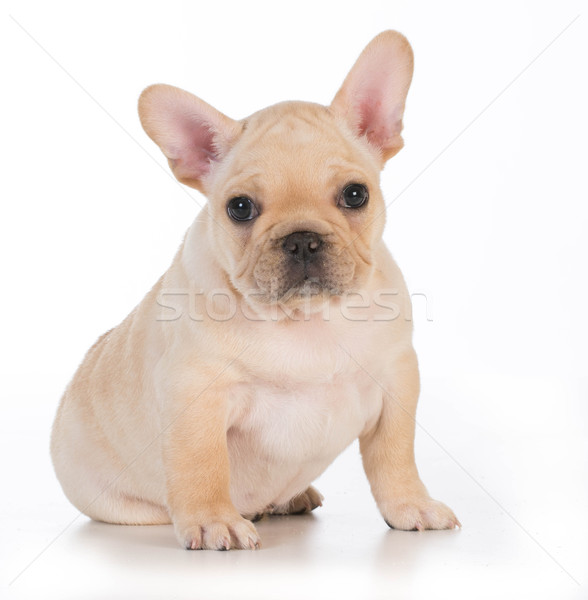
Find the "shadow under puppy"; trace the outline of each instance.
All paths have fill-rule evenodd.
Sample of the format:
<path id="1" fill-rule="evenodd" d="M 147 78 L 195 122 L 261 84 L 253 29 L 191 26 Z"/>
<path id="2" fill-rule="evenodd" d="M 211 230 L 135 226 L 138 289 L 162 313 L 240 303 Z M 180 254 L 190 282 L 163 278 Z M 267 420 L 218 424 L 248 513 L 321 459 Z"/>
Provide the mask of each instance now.
<path id="1" fill-rule="evenodd" d="M 151 85 L 139 98 L 139 114 L 145 131 L 161 148 L 178 180 L 203 192 L 209 200 L 188 231 L 170 268 L 122 323 L 102 336 L 91 348 L 65 392 L 54 423 L 51 450 L 56 472 L 67 497 L 79 510 L 96 520 L 126 524 L 173 523 L 180 543 L 188 549 L 257 548 L 261 542 L 250 519 L 264 513 L 286 514 L 315 509 L 323 498 L 310 484 L 354 439 L 359 438 L 364 467 L 380 512 L 391 527 L 410 530 L 453 528 L 460 524 L 449 507 L 430 498 L 416 470 L 413 447 L 419 382 L 417 360 L 411 342 L 410 300 L 401 274 L 382 241 L 386 209 L 379 186 L 379 174 L 386 161 L 402 148 L 402 116 L 414 66 L 411 48 L 404 36 L 389 30 L 376 37 L 362 53 L 329 107 L 303 102 L 285 102 L 263 110 L 241 121 L 232 120 L 188 92 L 166 85 Z M 382 301 L 385 295 L 393 294 L 394 306 Z"/>

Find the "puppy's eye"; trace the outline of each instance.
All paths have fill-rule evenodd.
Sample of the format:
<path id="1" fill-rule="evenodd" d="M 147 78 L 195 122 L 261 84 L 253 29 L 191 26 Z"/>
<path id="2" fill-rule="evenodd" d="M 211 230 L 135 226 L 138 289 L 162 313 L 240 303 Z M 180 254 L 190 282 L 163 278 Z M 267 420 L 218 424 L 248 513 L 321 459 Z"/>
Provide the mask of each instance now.
<path id="1" fill-rule="evenodd" d="M 359 208 L 367 203 L 369 196 L 367 187 L 362 184 L 353 183 L 346 186 L 341 193 L 339 200 L 339 205 L 348 208 Z"/>
<path id="2" fill-rule="evenodd" d="M 241 196 L 230 199 L 227 205 L 227 211 L 231 219 L 238 222 L 248 221 L 253 219 L 259 214 L 252 200 L 244 196 Z"/>

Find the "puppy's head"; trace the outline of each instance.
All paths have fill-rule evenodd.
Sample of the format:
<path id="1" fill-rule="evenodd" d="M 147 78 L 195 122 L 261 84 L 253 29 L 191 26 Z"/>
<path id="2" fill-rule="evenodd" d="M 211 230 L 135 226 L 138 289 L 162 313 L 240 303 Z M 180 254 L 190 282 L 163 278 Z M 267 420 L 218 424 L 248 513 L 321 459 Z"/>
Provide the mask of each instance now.
<path id="1" fill-rule="evenodd" d="M 381 239 L 385 217 L 384 204 L 379 187 L 379 173 L 387 160 L 402 148 L 402 116 L 413 69 L 412 51 L 406 39 L 397 32 L 387 31 L 376 37 L 361 54 L 329 107 L 300 102 L 287 102 L 267 108 L 242 121 L 233 121 L 190 93 L 170 86 L 156 85 L 145 89 L 139 101 L 139 114 L 145 131 L 161 148 L 178 180 L 203 192 L 210 201 L 205 211 L 215 238 L 209 241 L 234 288 L 257 306 L 279 302 L 295 307 L 303 302 L 318 307 L 328 298 L 361 288 L 373 271 L 373 251 Z"/>

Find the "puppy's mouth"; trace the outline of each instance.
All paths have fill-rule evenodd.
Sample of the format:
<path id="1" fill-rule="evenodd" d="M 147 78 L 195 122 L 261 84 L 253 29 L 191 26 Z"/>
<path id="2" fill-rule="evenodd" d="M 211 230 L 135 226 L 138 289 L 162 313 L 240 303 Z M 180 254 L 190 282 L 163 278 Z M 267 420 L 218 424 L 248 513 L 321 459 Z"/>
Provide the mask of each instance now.
<path id="1" fill-rule="evenodd" d="M 326 282 L 317 277 L 305 277 L 292 285 L 287 289 L 275 295 L 277 302 L 285 303 L 291 300 L 295 300 L 306 299 L 310 300 L 317 299 L 322 299 L 327 296 L 340 295 L 345 292 L 337 287 L 333 287 L 331 283 Z"/>
<path id="2" fill-rule="evenodd" d="M 249 297 L 262 304 L 279 304 L 283 305 L 290 304 L 306 304 L 319 302 L 323 302 L 333 296 L 339 296 L 346 293 L 346 289 L 329 281 L 323 280 L 317 277 L 309 277 L 291 283 L 277 279 L 273 280 L 268 287 L 267 282 L 257 281 L 257 290 Z"/>

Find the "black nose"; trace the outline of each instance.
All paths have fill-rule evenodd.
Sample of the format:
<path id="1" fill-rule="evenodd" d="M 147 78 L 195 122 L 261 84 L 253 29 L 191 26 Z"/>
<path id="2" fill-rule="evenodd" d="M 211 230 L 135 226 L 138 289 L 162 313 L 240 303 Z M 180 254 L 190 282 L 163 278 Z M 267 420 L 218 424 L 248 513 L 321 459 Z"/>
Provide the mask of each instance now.
<path id="1" fill-rule="evenodd" d="M 318 233 L 302 231 L 300 232 L 295 232 L 285 237 L 282 247 L 286 254 L 296 261 L 305 262 L 310 262 L 320 252 L 323 241 Z"/>

